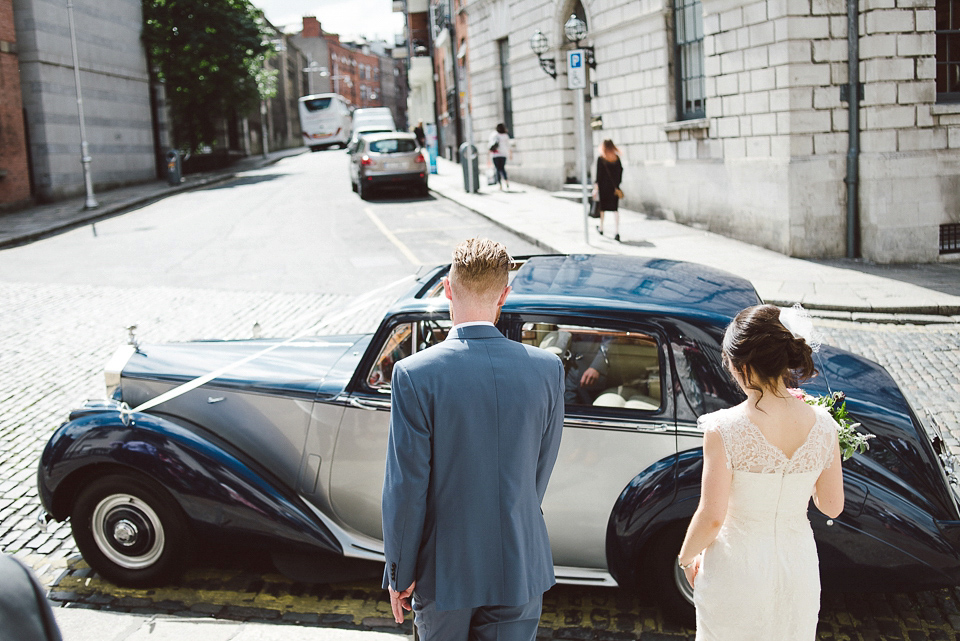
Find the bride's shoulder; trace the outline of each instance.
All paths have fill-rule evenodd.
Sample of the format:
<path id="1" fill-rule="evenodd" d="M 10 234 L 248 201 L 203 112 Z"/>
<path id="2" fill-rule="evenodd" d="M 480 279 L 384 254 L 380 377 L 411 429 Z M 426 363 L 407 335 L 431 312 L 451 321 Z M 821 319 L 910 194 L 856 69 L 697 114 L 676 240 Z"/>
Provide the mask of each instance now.
<path id="1" fill-rule="evenodd" d="M 698 419 L 698 426 L 703 432 L 714 431 L 723 432 L 729 430 L 730 426 L 735 425 L 738 421 L 740 414 L 737 406 L 718 410 L 707 414 L 701 415 Z"/>

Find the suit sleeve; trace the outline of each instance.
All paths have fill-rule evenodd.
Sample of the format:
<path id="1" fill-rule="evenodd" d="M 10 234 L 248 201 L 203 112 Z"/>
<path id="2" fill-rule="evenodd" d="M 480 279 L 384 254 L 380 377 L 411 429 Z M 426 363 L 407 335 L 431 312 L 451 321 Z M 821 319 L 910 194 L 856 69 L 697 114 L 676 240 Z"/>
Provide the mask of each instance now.
<path id="1" fill-rule="evenodd" d="M 557 373 L 553 382 L 553 402 L 543 434 L 541 441 L 537 467 L 537 477 L 536 481 L 539 500 L 542 503 L 550 477 L 557 459 L 562 433 L 564 414 L 564 369 L 561 361 L 557 359 Z"/>
<path id="2" fill-rule="evenodd" d="M 416 391 L 402 363 L 397 363 L 393 370 L 390 424 L 382 502 L 382 519 L 386 565 L 382 587 L 392 586 L 397 592 L 407 589 L 416 579 L 417 556 L 423 532 L 426 512 L 432 443 L 429 426 Z"/>
<path id="3" fill-rule="evenodd" d="M 596 353 L 591 363 L 590 367 L 594 369 L 599 373 L 606 376 L 609 372 L 608 357 L 609 346 L 613 340 L 608 338 L 603 340 L 598 348 Z"/>

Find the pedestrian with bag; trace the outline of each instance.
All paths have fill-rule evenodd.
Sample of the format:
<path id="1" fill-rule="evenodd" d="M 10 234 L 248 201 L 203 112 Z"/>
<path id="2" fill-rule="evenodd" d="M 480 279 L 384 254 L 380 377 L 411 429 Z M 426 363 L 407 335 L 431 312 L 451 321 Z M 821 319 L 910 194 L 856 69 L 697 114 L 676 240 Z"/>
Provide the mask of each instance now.
<path id="1" fill-rule="evenodd" d="M 620 242 L 619 230 L 620 224 L 620 218 L 618 208 L 619 201 L 624 195 L 620 188 L 623 170 L 618 149 L 611 139 L 605 139 L 601 144 L 597 161 L 593 191 L 594 207 L 599 210 L 599 223 L 596 230 L 604 236 L 604 212 L 611 212 L 615 214 L 615 230 L 614 240 Z"/>
<path id="2" fill-rule="evenodd" d="M 512 151 L 510 138 L 505 126 L 503 123 L 499 123 L 496 127 L 495 131 L 491 133 L 489 141 L 489 147 L 490 157 L 495 168 L 496 176 L 496 181 L 502 191 L 504 189 L 504 184 L 509 192 L 509 184 L 505 166 L 508 158 L 512 160 Z"/>

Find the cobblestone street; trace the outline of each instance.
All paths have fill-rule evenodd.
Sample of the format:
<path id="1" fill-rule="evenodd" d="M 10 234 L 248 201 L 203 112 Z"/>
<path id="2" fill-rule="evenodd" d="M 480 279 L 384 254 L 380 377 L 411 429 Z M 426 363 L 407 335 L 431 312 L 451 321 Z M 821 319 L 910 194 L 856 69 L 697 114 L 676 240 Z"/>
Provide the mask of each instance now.
<path id="1" fill-rule="evenodd" d="M 83 574 L 74 579 L 80 563 L 68 524 L 53 525 L 46 533 L 37 526 L 36 465 L 42 446 L 70 408 L 85 398 L 103 396 L 102 367 L 116 346 L 126 340 L 126 326 L 136 324 L 138 338 L 144 343 L 202 338 L 244 338 L 252 335 L 254 323 L 259 323 L 262 336 L 288 336 L 314 324 L 320 318 L 349 303 L 350 298 L 341 295 L 220 291 L 164 287 L 125 288 L 94 286 L 0 283 L 0 300 L 4 300 L 0 324 L 0 376 L 4 382 L 0 399 L 0 548 L 27 560 L 48 586 L 72 567 L 56 597 L 86 607 L 177 609 L 194 607 L 183 594 L 160 606 L 161 599 L 92 587 Z M 818 319 L 828 343 L 862 354 L 886 366 L 919 409 L 929 409 L 957 450 L 960 433 L 960 328 L 956 325 L 913 326 L 857 323 Z M 955 589 L 916 594 L 868 595 L 825 595 L 820 639 L 960 639 L 960 596 Z M 565 586 L 552 591 L 542 633 L 552 638 L 687 639 L 689 631 L 670 627 L 650 604 L 611 590 Z M 382 607 L 378 585 L 362 585 L 347 592 L 358 604 L 356 614 L 346 615 L 340 602 L 329 609 L 340 624 L 364 627 L 386 626 L 376 615 Z M 323 329 L 322 334 L 372 330 L 399 290 L 378 298 L 351 319 Z M 244 600 L 258 601 L 243 590 L 235 603 L 200 606 L 200 613 L 237 618 L 274 617 L 262 608 L 243 610 Z M 337 589 L 322 593 L 323 598 L 336 598 Z M 217 583 L 216 577 L 207 577 L 204 586 Z M 252 579 L 253 590 L 264 582 Z"/>

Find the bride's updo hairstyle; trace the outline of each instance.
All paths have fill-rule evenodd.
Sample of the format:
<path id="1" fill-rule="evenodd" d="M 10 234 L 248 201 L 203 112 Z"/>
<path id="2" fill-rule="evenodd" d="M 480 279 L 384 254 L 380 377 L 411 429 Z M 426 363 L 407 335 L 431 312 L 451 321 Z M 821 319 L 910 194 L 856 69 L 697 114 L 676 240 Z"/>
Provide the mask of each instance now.
<path id="1" fill-rule="evenodd" d="M 780 308 L 766 304 L 747 308 L 738 313 L 726 330 L 722 346 L 723 365 L 739 373 L 746 387 L 761 392 L 775 388 L 781 379 L 789 386 L 794 386 L 816 375 L 811 346 L 802 338 L 794 336 L 780 321 Z"/>

